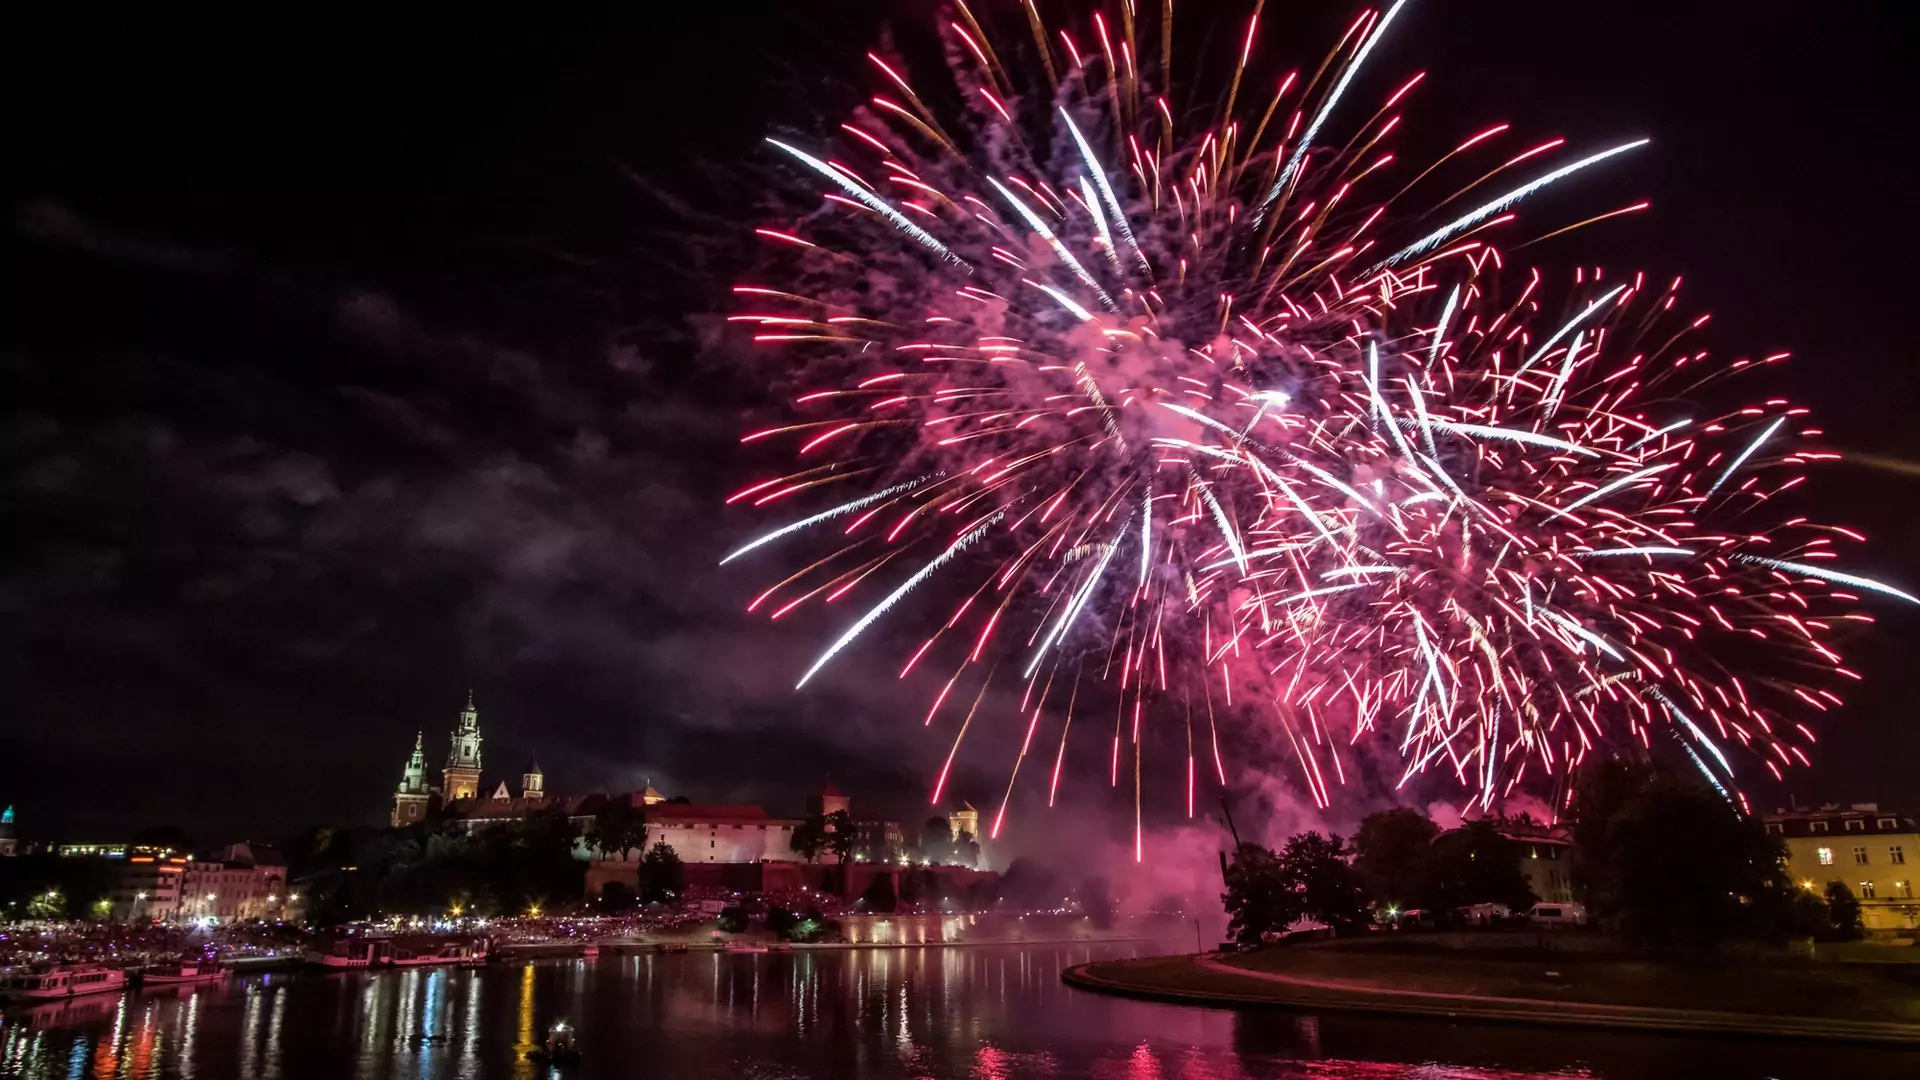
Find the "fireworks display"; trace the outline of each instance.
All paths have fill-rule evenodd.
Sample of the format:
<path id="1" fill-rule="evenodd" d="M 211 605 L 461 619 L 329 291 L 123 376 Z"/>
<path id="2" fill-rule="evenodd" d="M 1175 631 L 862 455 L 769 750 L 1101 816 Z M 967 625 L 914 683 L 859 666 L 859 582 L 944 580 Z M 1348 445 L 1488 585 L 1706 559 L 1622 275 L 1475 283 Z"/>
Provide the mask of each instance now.
<path id="1" fill-rule="evenodd" d="M 875 93 L 829 140 L 771 139 L 770 154 L 822 199 L 798 219 L 761 230 L 772 276 L 734 289 L 764 363 L 815 381 L 783 424 L 745 436 L 790 464 L 729 498 L 795 518 L 725 556 L 742 560 L 776 542 L 818 544 L 818 559 L 754 597 L 749 609 L 779 619 L 810 603 L 828 633 L 801 686 L 831 663 L 885 664 L 903 679 L 926 664 L 938 689 L 924 718 L 950 745 L 931 792 L 937 803 L 962 748 L 1010 764 L 992 836 L 1023 774 L 1054 803 L 1069 743 L 1096 739 L 1109 758 L 1106 783 L 1131 789 L 1137 828 L 1144 800 L 1193 809 L 1198 785 L 1229 783 L 1221 732 L 1254 733 L 1273 767 L 1324 808 L 1385 761 L 1387 785 L 1444 772 L 1483 810 L 1519 788 L 1565 797 L 1573 770 L 1594 753 L 1681 755 L 1743 807 L 1742 784 L 1809 763 L 1811 717 L 1835 707 L 1851 673 L 1833 647 L 1867 597 L 1917 599 L 1840 567 L 1855 532 L 1799 517 L 1790 504 L 1819 452 L 1803 410 L 1779 398 L 1714 408 L 1724 378 L 1786 359 L 1711 359 L 1672 281 L 1590 267 L 1529 268 L 1518 250 L 1646 203 L 1572 222 L 1521 222 L 1527 201 L 1629 160 L 1645 140 L 1575 149 L 1556 139 L 1527 147 L 1503 124 L 1461 128 L 1452 151 L 1411 168 L 1391 148 L 1424 75 L 1368 102 L 1356 90 L 1376 44 L 1412 21 L 1405 2 L 1359 15 L 1317 70 L 1254 77 L 1262 24 L 1256 8 L 1226 61 L 1174 80 L 1174 4 L 1134 5 L 1051 28 L 1032 0 L 974 2 L 941 19 L 946 61 L 925 84 L 900 60 L 870 54 Z M 887 658 L 874 629 L 902 603 L 939 603 L 938 620 Z"/>

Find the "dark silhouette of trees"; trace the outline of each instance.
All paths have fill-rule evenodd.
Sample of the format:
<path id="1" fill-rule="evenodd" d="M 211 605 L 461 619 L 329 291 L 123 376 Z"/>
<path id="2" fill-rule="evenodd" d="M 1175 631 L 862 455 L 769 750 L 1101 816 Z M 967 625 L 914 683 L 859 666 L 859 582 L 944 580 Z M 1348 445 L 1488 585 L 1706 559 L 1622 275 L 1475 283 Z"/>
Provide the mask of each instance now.
<path id="1" fill-rule="evenodd" d="M 1421 904 L 1446 909 L 1485 903 L 1503 904 L 1515 911 L 1527 911 L 1538 900 L 1519 865 L 1521 846 L 1504 836 L 1493 822 L 1484 819 L 1466 823 L 1461 829 L 1441 835 L 1433 847 L 1429 884 Z"/>
<path id="2" fill-rule="evenodd" d="M 1224 876 L 1226 891 L 1222 896 L 1222 902 L 1229 917 L 1228 935 L 1243 946 L 1259 944 L 1262 934 L 1293 921 L 1293 898 L 1276 853 L 1270 849 L 1253 843 L 1242 843 L 1227 868 Z"/>
<path id="3" fill-rule="evenodd" d="M 829 846 L 830 839 L 826 829 L 825 820 L 821 815 L 815 814 L 806 817 L 800 825 L 796 827 L 790 840 L 790 848 L 804 858 L 809 864 L 814 863 Z"/>
<path id="4" fill-rule="evenodd" d="M 641 899 L 648 903 L 665 903 L 684 893 L 686 888 L 684 867 L 674 848 L 660 840 L 650 848 L 642 858 L 637 874 Z"/>
<path id="5" fill-rule="evenodd" d="M 609 856 L 624 861 L 629 853 L 643 847 L 645 842 L 645 811 L 624 800 L 610 802 L 600 810 L 586 836 L 589 845 L 604 856 Z"/>
<path id="6" fill-rule="evenodd" d="M 1865 935 L 1860 905 L 1850 888 L 1843 882 L 1836 880 L 1827 883 L 1825 890 L 1825 904 L 1830 937 L 1840 940 L 1856 940 Z"/>
<path id="7" fill-rule="evenodd" d="M 1352 852 L 1337 834 L 1323 834 L 1310 831 L 1292 836 L 1278 855 L 1283 882 L 1294 898 L 1295 918 L 1303 917 L 1326 924 L 1342 934 L 1369 922 L 1368 899 L 1359 876 L 1350 863 Z"/>
<path id="8" fill-rule="evenodd" d="M 931 817 L 923 824 L 918 846 L 919 857 L 933 863 L 944 865 L 954 862 L 954 837 L 950 819 L 944 816 Z"/>
<path id="9" fill-rule="evenodd" d="M 1368 815 L 1362 822 L 1353 842 L 1355 851 L 1354 868 L 1376 904 L 1403 910 L 1429 905 L 1434 859 L 1433 842 L 1441 833 L 1440 827 L 1420 811 L 1410 808 L 1398 808 Z"/>
<path id="10" fill-rule="evenodd" d="M 850 858 L 857 840 L 855 827 L 848 811 L 843 809 L 826 816 L 823 825 L 827 831 L 828 845 L 841 863 L 847 862 Z"/>
<path id="11" fill-rule="evenodd" d="M 892 875 L 887 873 L 878 873 L 861 896 L 860 904 L 866 911 L 880 913 L 890 913 L 896 910 L 899 900 L 892 879 Z"/>
<path id="12" fill-rule="evenodd" d="M 1709 945 L 1736 934 L 1775 934 L 1782 928 L 1761 923 L 1789 910 L 1791 885 L 1782 867 L 1783 844 L 1766 835 L 1760 821 L 1737 811 L 1722 795 L 1690 778 L 1655 768 L 1604 763 L 1587 779 L 1575 802 L 1579 818 L 1573 834 L 1580 859 L 1578 877 L 1590 909 L 1617 929 L 1635 938 L 1688 940 Z"/>

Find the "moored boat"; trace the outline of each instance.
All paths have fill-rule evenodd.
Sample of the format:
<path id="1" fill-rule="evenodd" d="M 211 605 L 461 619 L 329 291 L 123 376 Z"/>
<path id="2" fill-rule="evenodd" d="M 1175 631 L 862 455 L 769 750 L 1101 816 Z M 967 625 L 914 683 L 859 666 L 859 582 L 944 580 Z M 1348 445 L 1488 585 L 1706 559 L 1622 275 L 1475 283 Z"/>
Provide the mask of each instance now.
<path id="1" fill-rule="evenodd" d="M 767 944 L 754 942 L 728 942 L 722 950 L 729 953 L 761 954 L 770 952 L 770 948 Z"/>
<path id="2" fill-rule="evenodd" d="M 140 973 L 140 982 L 142 986 L 180 985 L 218 981 L 226 978 L 229 972 L 213 961 L 198 962 L 182 962 L 146 968 Z"/>
<path id="3" fill-rule="evenodd" d="M 40 970 L 10 973 L 0 983 L 0 998 L 9 1003 L 25 1003 L 55 1001 L 80 996 L 122 990 L 126 985 L 126 973 L 119 969 L 95 965 L 59 965 Z"/>
<path id="4" fill-rule="evenodd" d="M 416 948 L 395 944 L 386 962 L 399 967 L 441 965 L 477 966 L 486 962 L 490 946 L 486 939 L 469 939 L 435 943 Z"/>
<path id="5" fill-rule="evenodd" d="M 330 970 L 345 970 L 364 969 L 386 962 L 389 955 L 389 942 L 379 939 L 340 939 L 320 949 L 309 950 L 305 955 L 305 960 L 309 964 Z"/>

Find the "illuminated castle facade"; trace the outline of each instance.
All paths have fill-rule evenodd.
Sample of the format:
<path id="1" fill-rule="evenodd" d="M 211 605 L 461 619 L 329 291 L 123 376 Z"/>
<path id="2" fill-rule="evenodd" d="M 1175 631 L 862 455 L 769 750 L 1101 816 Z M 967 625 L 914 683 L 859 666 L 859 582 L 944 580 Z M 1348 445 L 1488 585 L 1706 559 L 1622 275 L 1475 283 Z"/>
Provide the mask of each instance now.
<path id="1" fill-rule="evenodd" d="M 392 827 L 408 826 L 426 819 L 436 799 L 448 804 L 479 799 L 482 768 L 482 739 L 477 710 L 470 690 L 468 700 L 450 734 L 449 751 L 438 788 L 429 787 L 423 733 L 416 733 L 416 741 L 393 798 L 389 821 Z M 538 801 L 544 797 L 544 778 L 538 765 L 530 762 L 521 776 L 522 798 Z M 493 796 L 497 801 L 510 798 L 503 782 Z"/>
<path id="2" fill-rule="evenodd" d="M 396 828 L 414 824 L 425 819 L 431 798 L 425 775 L 426 768 L 423 747 L 423 733 L 416 732 L 416 742 L 395 796 L 389 824 Z"/>
<path id="3" fill-rule="evenodd" d="M 442 796 L 449 801 L 478 797 L 481 770 L 481 753 L 482 737 L 479 730 L 477 712 L 470 689 L 468 700 L 451 735 L 448 759 L 443 771 Z"/>

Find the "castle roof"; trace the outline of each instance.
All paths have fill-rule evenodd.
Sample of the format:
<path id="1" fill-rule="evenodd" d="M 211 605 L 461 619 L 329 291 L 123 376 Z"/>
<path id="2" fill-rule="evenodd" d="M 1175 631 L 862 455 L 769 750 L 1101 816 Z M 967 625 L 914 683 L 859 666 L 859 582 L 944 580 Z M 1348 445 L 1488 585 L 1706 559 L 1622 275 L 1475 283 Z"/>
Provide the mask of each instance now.
<path id="1" fill-rule="evenodd" d="M 453 801 L 446 805 L 445 814 L 451 818 L 469 820 L 499 820 L 519 817 L 531 812 L 559 812 L 569 817 L 595 816 L 610 805 L 639 806 L 638 793 L 623 793 L 611 794 L 595 793 L 584 795 L 546 795 L 530 797 L 488 798 L 470 798 Z"/>

